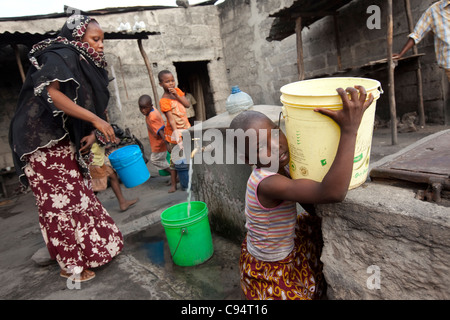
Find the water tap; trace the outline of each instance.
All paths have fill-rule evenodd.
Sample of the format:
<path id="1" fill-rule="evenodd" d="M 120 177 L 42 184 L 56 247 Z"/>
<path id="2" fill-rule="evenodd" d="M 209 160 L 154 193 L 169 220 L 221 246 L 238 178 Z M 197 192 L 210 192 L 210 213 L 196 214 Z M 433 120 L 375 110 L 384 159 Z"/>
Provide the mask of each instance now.
<path id="1" fill-rule="evenodd" d="M 199 151 L 203 152 L 204 148 L 201 148 L 198 143 L 199 138 L 194 138 L 192 139 L 194 142 L 194 149 L 191 153 L 191 160 L 195 155 L 195 154 Z"/>

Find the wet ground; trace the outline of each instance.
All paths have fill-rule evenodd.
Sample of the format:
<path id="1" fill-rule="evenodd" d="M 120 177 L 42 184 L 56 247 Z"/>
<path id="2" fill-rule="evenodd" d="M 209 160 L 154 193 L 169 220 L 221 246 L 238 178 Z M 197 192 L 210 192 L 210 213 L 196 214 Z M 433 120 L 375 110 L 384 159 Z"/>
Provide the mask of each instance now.
<path id="1" fill-rule="evenodd" d="M 159 222 L 147 229 L 127 237 L 126 242 L 127 251 L 138 261 L 144 266 L 147 265 L 163 273 L 175 283 L 180 281 L 185 282 L 190 287 L 192 295 L 194 299 L 224 300 L 231 299 L 240 299 L 239 274 L 237 262 L 239 258 L 239 254 L 240 248 L 234 243 L 213 233 L 213 241 L 214 253 L 209 259 L 201 264 L 190 267 L 181 267 L 173 263 L 163 226 Z"/>
<path id="2" fill-rule="evenodd" d="M 187 192 L 180 190 L 168 195 L 167 177 L 161 177 L 149 166 L 152 176 L 146 183 L 131 189 L 121 188 L 128 199 L 139 197 L 139 201 L 131 208 L 125 212 L 120 212 L 115 196 L 110 188 L 98 194 L 100 200 L 113 218 L 124 236 L 124 250 L 106 266 L 95 269 L 96 275 L 95 279 L 77 286 L 59 276 L 59 267 L 54 261 L 50 261 L 39 227 L 37 209 L 31 192 L 0 200 L 0 299 L 77 300 L 200 300 L 219 300 L 240 299 L 238 262 L 240 249 L 239 245 L 212 233 L 214 252 L 210 259 L 203 263 L 192 267 L 181 267 L 174 264 L 169 249 L 164 229 L 160 222 L 160 215 L 167 208 L 187 200 Z"/>
<path id="3" fill-rule="evenodd" d="M 36 264 L 36 256 L 39 252 L 45 254 L 46 248 L 39 228 L 37 210 L 32 192 L 0 199 L 0 299 L 40 299 L 88 300 L 93 299 L 124 300 L 215 300 L 240 299 L 238 260 L 240 248 L 238 244 L 213 233 L 214 255 L 207 261 L 194 267 L 180 267 L 173 264 L 160 218 L 162 211 L 169 207 L 187 200 L 187 193 L 181 190 L 168 195 L 167 177 L 160 177 L 155 169 L 148 165 L 152 176 L 146 183 L 131 189 L 122 188 L 127 198 L 140 197 L 139 203 L 125 212 L 120 212 L 116 199 L 110 188 L 99 194 L 99 198 L 115 221 L 125 237 L 124 251 L 109 264 L 96 270 L 96 278 L 75 288 L 59 275 L 59 266 L 55 263 L 41 262 Z M 392 146 L 391 141 L 390 130 L 386 128 L 375 130 L 372 146 L 371 162 L 375 162 L 385 156 L 396 152 L 410 144 L 432 133 L 449 128 L 444 126 L 429 126 L 416 132 L 398 134 L 398 145 Z"/>

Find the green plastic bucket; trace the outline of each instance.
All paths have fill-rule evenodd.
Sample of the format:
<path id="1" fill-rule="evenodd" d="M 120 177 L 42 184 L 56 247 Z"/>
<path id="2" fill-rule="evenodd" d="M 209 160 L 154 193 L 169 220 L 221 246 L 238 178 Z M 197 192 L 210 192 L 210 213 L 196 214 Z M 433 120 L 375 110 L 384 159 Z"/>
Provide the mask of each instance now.
<path id="1" fill-rule="evenodd" d="M 168 176 L 171 174 L 165 170 L 159 170 L 158 172 L 160 176 Z M 171 153 L 167 152 L 166 157 L 167 163 L 168 161 L 168 167 L 170 163 L 170 154 Z"/>
<path id="2" fill-rule="evenodd" d="M 176 265 L 183 266 L 194 266 L 202 263 L 209 259 L 212 255 L 214 250 L 208 217 L 208 211 L 207 206 L 204 202 L 198 201 L 190 201 L 191 206 L 189 218 L 187 214 L 188 202 L 181 203 L 173 206 L 162 212 L 161 217 L 161 222 L 164 228 L 173 261 Z"/>

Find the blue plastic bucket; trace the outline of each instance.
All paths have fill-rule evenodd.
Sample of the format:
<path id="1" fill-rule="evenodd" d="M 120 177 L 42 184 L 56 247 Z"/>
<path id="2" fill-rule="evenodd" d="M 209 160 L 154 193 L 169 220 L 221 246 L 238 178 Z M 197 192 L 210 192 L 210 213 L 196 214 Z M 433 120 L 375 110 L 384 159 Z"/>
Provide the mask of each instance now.
<path id="1" fill-rule="evenodd" d="M 175 161 L 174 165 L 179 177 L 181 187 L 184 189 L 188 189 L 189 179 L 189 164 L 186 163 L 186 159 L 182 159 L 182 160 Z"/>
<path id="2" fill-rule="evenodd" d="M 128 188 L 132 188 L 145 182 L 150 178 L 150 174 L 143 158 L 142 152 L 138 145 L 128 145 L 117 150 L 112 153 L 109 157 L 111 164 L 116 171 L 124 185 Z"/>

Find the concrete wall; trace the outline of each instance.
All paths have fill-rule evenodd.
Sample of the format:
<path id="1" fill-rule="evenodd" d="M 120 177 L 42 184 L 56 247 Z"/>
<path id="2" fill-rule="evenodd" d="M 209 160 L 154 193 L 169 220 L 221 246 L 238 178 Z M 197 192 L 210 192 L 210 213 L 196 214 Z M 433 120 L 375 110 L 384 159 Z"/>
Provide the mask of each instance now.
<path id="1" fill-rule="evenodd" d="M 322 231 L 324 243 L 321 259 L 324 264 L 324 272 L 328 287 L 328 299 L 377 299 L 392 300 L 399 299 L 426 300 L 449 299 L 450 295 L 448 262 L 450 257 L 450 209 L 447 201 L 443 198 L 440 204 L 415 199 L 417 189 L 405 187 L 398 187 L 380 183 L 368 182 L 362 186 L 348 192 L 345 200 L 341 203 L 316 206 L 316 212 L 322 219 Z M 393 154 L 383 158 L 370 165 L 370 169 L 378 167 L 402 157 L 415 148 L 437 139 L 442 139 L 449 130 L 445 130 L 426 137 Z"/>
<path id="2" fill-rule="evenodd" d="M 183 62 L 208 61 L 207 65 L 216 113 L 225 112 L 225 101 L 229 93 L 223 56 L 217 6 L 200 6 L 187 9 L 181 8 L 135 12 L 112 15 L 102 15 L 97 18 L 102 26 L 107 30 L 113 31 L 118 25 L 118 21 L 129 22 L 133 25 L 135 20 L 144 21 L 148 30 L 157 32 L 161 34 L 150 36 L 148 40 L 142 40 L 143 47 L 152 65 L 152 70 L 158 93 L 158 99 L 164 93 L 157 78 L 159 71 L 166 69 L 171 70 L 177 80 L 177 73 L 173 62 Z M 109 71 L 111 76 L 113 67 L 116 78 L 117 91 L 114 86 L 114 82 L 110 84 L 111 99 L 110 108 L 111 121 L 125 127 L 130 127 L 135 135 L 141 138 L 148 138 L 144 119 L 138 109 L 137 101 L 142 94 L 149 94 L 155 101 L 148 72 L 136 40 L 109 40 L 105 45 L 105 50 L 110 64 Z"/>
<path id="3" fill-rule="evenodd" d="M 239 84 L 242 90 L 250 94 L 256 103 L 280 105 L 279 90 L 282 85 L 298 80 L 296 43 L 295 34 L 281 41 L 269 42 L 265 40 L 275 19 L 268 16 L 289 5 L 294 1 L 264 0 L 229 0 L 220 5 L 220 18 L 225 57 L 230 85 Z M 343 69 L 360 66 L 386 57 L 387 50 L 386 37 L 386 0 L 361 0 L 352 2 L 339 10 L 338 21 L 338 34 L 340 39 Z M 334 23 L 333 18 L 328 16 L 303 29 L 302 33 L 304 54 L 305 76 L 309 78 L 332 74 L 338 71 Z M 434 49 L 433 37 L 430 33 L 418 46 L 420 53 L 426 53 L 422 58 L 423 86 L 426 122 L 440 124 L 449 123 L 450 111 L 446 104 L 447 96 L 446 92 L 448 84 L 443 71 L 437 66 Z M 400 118 L 405 113 L 416 111 L 418 103 L 415 71 L 408 66 L 396 69 L 396 90 L 397 114 Z M 408 28 L 403 1 L 394 1 L 394 52 L 399 52 L 407 40 Z M 369 30 L 366 26 L 367 19 L 371 16 L 365 12 L 370 5 L 377 5 L 381 10 L 381 28 Z M 415 23 L 434 0 L 412 0 L 413 19 Z M 390 120 L 388 95 L 384 94 L 377 103 L 377 115 L 383 120 Z M 388 84 L 387 70 L 367 75 L 379 80 L 387 94 Z M 344 72 L 338 76 L 347 76 Z"/>
<path id="4" fill-rule="evenodd" d="M 174 62 L 209 61 L 207 65 L 215 110 L 217 114 L 225 111 L 225 103 L 232 85 L 239 85 L 242 90 L 250 94 L 256 104 L 280 105 L 280 89 L 283 85 L 297 80 L 296 50 L 295 35 L 290 36 L 282 41 L 267 42 L 267 38 L 274 19 L 268 16 L 293 4 L 294 0 L 228 0 L 217 6 L 203 6 L 113 14 L 96 16 L 105 31 L 115 31 L 120 22 L 144 21 L 148 30 L 162 33 L 143 41 L 143 45 L 153 67 L 153 74 L 157 83 L 156 74 L 163 69 L 169 69 L 177 76 Z M 124 127 L 130 127 L 135 135 L 143 139 L 147 137 L 144 120 L 137 109 L 137 100 L 141 94 L 153 95 L 147 70 L 135 40 L 111 40 L 106 42 L 105 51 L 108 57 L 110 74 L 114 72 L 116 80 L 111 85 L 110 120 Z M 339 11 L 339 35 L 341 43 L 343 68 L 361 65 L 385 57 L 386 20 L 383 0 L 361 0 L 352 2 Z M 337 71 L 337 65 L 333 18 L 326 17 L 302 31 L 304 43 L 306 77 L 310 78 Z M 447 81 L 436 63 L 432 36 L 428 35 L 419 45 L 419 52 L 427 54 L 422 58 L 425 111 L 428 123 L 450 123 L 450 107 L 444 108 L 449 95 Z M 16 75 L 2 81 L 0 101 L 2 105 L 0 137 L 0 168 L 12 165 L 7 142 L 8 125 L 15 106 L 14 96 L 20 92 L 21 81 L 14 67 L 14 59 L 2 63 L 2 74 L 10 73 Z M 415 71 L 407 69 L 396 71 L 396 92 L 398 115 L 417 110 Z M 39 33 L 59 29 L 64 22 L 64 18 L 23 21 L 4 21 L 0 23 L 0 32 L 11 31 Z M 402 1 L 394 1 L 394 51 L 399 51 L 407 39 L 407 23 Z M 381 29 L 368 30 L 365 22 L 369 16 L 366 12 L 368 5 L 378 5 L 381 9 Z M 415 22 L 418 18 L 433 1 L 411 0 Z M 377 115 L 383 119 L 389 119 L 387 93 L 377 102 Z M 372 75 L 375 79 L 380 80 L 386 93 L 388 89 L 386 71 Z M 23 60 L 26 67 L 26 53 L 29 48 L 21 48 Z M 158 96 L 163 92 L 158 85 Z M 5 65 L 12 67 L 6 71 Z M 11 57 L 11 53 L 4 55 Z"/>
<path id="5" fill-rule="evenodd" d="M 317 212 L 322 219 L 322 229 L 324 244 L 321 260 L 324 264 L 324 274 L 328 285 L 327 294 L 329 299 L 362 300 L 382 299 L 387 300 L 437 300 L 450 298 L 450 274 L 448 268 L 448 262 L 450 258 L 450 208 L 414 199 L 415 193 L 407 189 L 370 183 L 348 192 L 345 202 L 336 204 L 316 206 Z"/>
<path id="6" fill-rule="evenodd" d="M 135 21 L 144 21 L 147 31 L 159 32 L 159 35 L 150 35 L 148 40 L 142 40 L 143 47 L 150 61 L 158 93 L 158 99 L 164 93 L 157 78 L 158 71 L 169 69 L 178 79 L 174 62 L 187 62 L 206 61 L 210 83 L 210 87 L 215 113 L 225 112 L 225 101 L 229 94 L 229 87 L 226 76 L 226 68 L 222 50 L 219 15 L 217 6 L 198 6 L 187 9 L 179 8 L 141 11 L 126 13 L 95 16 L 105 32 L 115 32 L 121 22 L 128 22 L 133 26 Z M 139 138 L 148 140 L 147 130 L 143 116 L 139 111 L 137 101 L 142 94 L 149 94 L 155 101 L 148 72 L 136 40 L 105 40 L 105 54 L 107 58 L 109 76 L 116 78 L 109 86 L 111 97 L 108 109 L 111 122 L 128 129 Z M 15 109 L 19 92 L 22 84 L 14 57 L 14 53 L 11 49 L 10 52 L 2 56 L 2 75 L 8 74 L 3 66 L 10 66 L 12 78 L 5 78 L 2 82 L 0 101 L 1 105 L 0 120 L 4 125 L 0 127 L 0 168 L 13 165 L 8 142 L 8 134 L 9 124 Z M 24 21 L 6 21 L 0 23 L 0 31 L 41 33 L 59 30 L 66 20 L 65 18 Z M 26 71 L 29 65 L 26 55 L 30 48 L 21 45 L 22 60 Z"/>
<path id="7" fill-rule="evenodd" d="M 269 32 L 273 19 L 268 15 L 293 4 L 293 0 L 264 1 L 248 0 L 228 0 L 218 6 L 220 10 L 220 20 L 224 54 L 227 68 L 228 81 L 230 85 L 239 85 L 242 91 L 249 93 L 256 104 L 267 104 L 282 105 L 279 101 L 279 90 L 282 85 L 299 79 L 296 73 L 296 52 L 295 37 L 291 37 L 281 42 L 268 42 L 265 38 L 269 36 Z"/>

